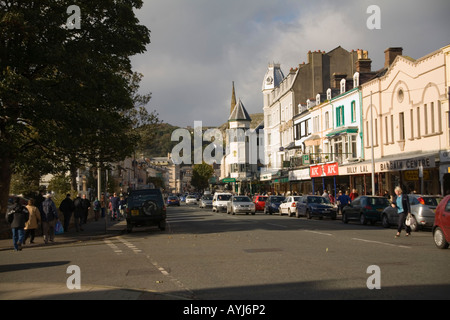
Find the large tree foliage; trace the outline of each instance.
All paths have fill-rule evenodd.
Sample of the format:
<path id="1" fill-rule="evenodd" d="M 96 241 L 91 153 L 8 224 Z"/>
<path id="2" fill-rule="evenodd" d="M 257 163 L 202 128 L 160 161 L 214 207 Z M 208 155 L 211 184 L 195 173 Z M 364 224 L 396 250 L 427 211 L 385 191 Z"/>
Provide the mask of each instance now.
<path id="1" fill-rule="evenodd" d="M 150 31 L 138 21 L 133 10 L 142 7 L 142 0 L 42 0 L 38 1 L 22 0 L 0 0 L 0 210 L 4 213 L 12 172 L 19 170 L 38 170 L 43 173 L 62 170 L 89 162 L 93 163 L 119 160 L 132 153 L 139 137 L 132 129 L 136 122 L 135 104 L 136 100 L 136 83 L 133 79 L 130 57 L 145 51 L 150 39 Z M 80 7 L 81 29 L 69 29 L 66 23 L 69 16 L 66 9 L 73 4 Z"/>

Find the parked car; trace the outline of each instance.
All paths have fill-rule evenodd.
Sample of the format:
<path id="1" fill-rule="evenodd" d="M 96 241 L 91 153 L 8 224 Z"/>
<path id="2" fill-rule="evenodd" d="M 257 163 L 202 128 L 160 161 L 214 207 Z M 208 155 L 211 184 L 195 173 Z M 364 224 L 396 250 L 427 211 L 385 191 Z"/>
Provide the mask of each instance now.
<path id="1" fill-rule="evenodd" d="M 449 247 L 450 239 L 450 195 L 448 195 L 440 202 L 436 209 L 434 224 L 432 228 L 433 238 L 435 243 L 437 247 L 441 249 L 445 249 Z"/>
<path id="2" fill-rule="evenodd" d="M 255 203 L 255 207 L 256 211 L 264 211 L 265 203 L 268 197 L 269 196 L 264 196 L 258 195 L 253 197 L 253 203 Z"/>
<path id="3" fill-rule="evenodd" d="M 255 205 L 248 196 L 233 196 L 227 203 L 227 214 L 245 213 L 247 214 L 252 213 L 250 214 L 255 215 Z"/>
<path id="4" fill-rule="evenodd" d="M 321 196 L 307 195 L 301 197 L 297 202 L 297 211 L 296 216 L 298 217 L 302 215 L 310 219 L 314 216 L 318 216 L 321 220 L 325 216 L 332 219 L 336 219 L 337 213 L 337 207 L 332 204 L 329 199 Z"/>
<path id="5" fill-rule="evenodd" d="M 227 210 L 227 202 L 231 199 L 232 195 L 231 193 L 215 193 L 213 198 L 212 209 L 213 212 L 223 211 Z"/>
<path id="6" fill-rule="evenodd" d="M 379 196 L 372 196 L 365 195 L 356 198 L 348 205 L 343 208 L 342 217 L 342 221 L 347 224 L 349 220 L 359 220 L 361 224 L 367 224 L 369 221 L 372 225 L 379 221 L 382 221 L 382 216 L 383 212 L 391 203 L 387 198 Z"/>
<path id="7" fill-rule="evenodd" d="M 265 202 L 264 211 L 265 214 L 269 214 L 278 213 L 279 207 L 280 204 L 284 201 L 285 197 L 283 196 L 269 196 Z"/>
<path id="8" fill-rule="evenodd" d="M 203 195 L 200 200 L 199 202 L 199 206 L 200 208 L 204 208 L 211 207 L 212 209 L 212 204 L 213 196 L 210 194 L 206 195 Z"/>
<path id="9" fill-rule="evenodd" d="M 197 197 L 194 195 L 189 195 L 187 196 L 185 201 L 187 205 L 192 204 L 197 204 Z"/>
<path id="10" fill-rule="evenodd" d="M 297 217 L 298 216 L 297 211 L 297 203 L 301 198 L 301 196 L 289 196 L 280 204 L 279 208 L 279 212 L 281 216 L 283 213 L 287 213 L 290 218 L 294 213 Z"/>
<path id="11" fill-rule="evenodd" d="M 127 232 L 131 232 L 134 226 L 148 226 L 153 225 L 158 226 L 160 230 L 165 230 L 166 226 L 166 207 L 160 189 L 142 189 L 140 190 L 134 190 L 130 191 L 127 201 L 126 217 L 127 227 Z"/>
<path id="12" fill-rule="evenodd" d="M 431 228 L 433 226 L 435 218 L 435 212 L 438 205 L 443 198 L 440 196 L 409 194 L 408 196 L 411 207 L 411 213 L 414 217 L 413 223 L 410 226 L 412 231 L 416 231 L 423 227 L 427 227 Z M 397 210 L 390 206 L 383 211 L 382 220 L 382 225 L 387 228 L 392 225 L 398 225 L 398 217 Z"/>
<path id="13" fill-rule="evenodd" d="M 166 203 L 167 206 L 180 206 L 180 199 L 176 196 L 168 196 Z"/>

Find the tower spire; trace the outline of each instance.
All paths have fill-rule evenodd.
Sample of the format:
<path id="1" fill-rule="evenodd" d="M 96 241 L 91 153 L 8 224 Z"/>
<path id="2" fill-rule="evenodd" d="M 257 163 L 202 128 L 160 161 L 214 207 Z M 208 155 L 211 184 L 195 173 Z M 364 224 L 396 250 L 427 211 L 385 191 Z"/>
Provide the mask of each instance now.
<path id="1" fill-rule="evenodd" d="M 232 94 L 231 103 L 230 116 L 233 111 L 234 107 L 235 107 L 237 102 L 236 101 L 235 89 L 234 84 L 234 80 L 232 83 Z"/>

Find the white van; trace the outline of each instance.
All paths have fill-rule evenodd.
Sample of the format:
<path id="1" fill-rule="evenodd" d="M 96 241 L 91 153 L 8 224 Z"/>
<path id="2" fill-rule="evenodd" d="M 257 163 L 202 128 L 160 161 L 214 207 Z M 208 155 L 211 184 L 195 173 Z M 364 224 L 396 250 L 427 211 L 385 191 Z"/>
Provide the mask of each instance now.
<path id="1" fill-rule="evenodd" d="M 232 195 L 231 193 L 215 193 L 213 198 L 212 207 L 212 211 L 215 212 L 222 211 L 226 211 L 227 209 L 227 202 L 231 199 Z"/>

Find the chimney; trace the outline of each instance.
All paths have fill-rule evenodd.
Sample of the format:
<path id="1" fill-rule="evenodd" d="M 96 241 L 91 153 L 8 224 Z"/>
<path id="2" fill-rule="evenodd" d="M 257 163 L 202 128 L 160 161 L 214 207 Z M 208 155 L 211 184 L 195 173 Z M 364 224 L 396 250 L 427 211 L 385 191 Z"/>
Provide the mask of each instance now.
<path id="1" fill-rule="evenodd" d="M 357 55 L 358 59 L 356 63 L 356 71 L 360 73 L 370 73 L 371 71 L 371 66 L 372 60 L 368 58 L 368 52 L 365 50 L 359 50 L 358 48 L 357 53 Z"/>
<path id="2" fill-rule="evenodd" d="M 333 81 L 332 84 L 333 88 L 340 88 L 340 84 L 341 80 L 346 78 L 347 76 L 346 74 L 334 73 L 333 72 L 332 81 Z"/>
<path id="3" fill-rule="evenodd" d="M 403 49 L 404 48 L 398 47 L 393 47 L 389 48 L 384 51 L 385 53 L 385 66 L 383 67 L 387 68 L 393 63 L 395 59 L 398 55 L 402 55 Z"/>

